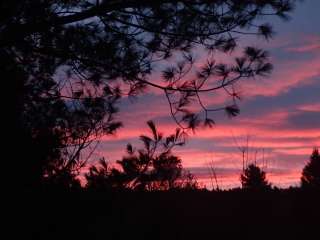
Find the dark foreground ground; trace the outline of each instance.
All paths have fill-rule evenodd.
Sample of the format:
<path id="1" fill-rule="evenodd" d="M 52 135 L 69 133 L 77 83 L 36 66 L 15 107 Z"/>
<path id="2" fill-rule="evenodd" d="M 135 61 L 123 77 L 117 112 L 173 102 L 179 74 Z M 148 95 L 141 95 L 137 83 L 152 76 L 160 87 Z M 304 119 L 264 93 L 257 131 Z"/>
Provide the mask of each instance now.
<path id="1" fill-rule="evenodd" d="M 13 221 L 15 230 L 12 234 L 18 233 L 23 235 L 22 239 L 144 239 L 257 239 L 320 239 L 320 193 L 315 191 L 287 190 L 286 191 L 256 192 L 231 191 L 225 192 L 163 192 L 141 193 L 91 193 L 87 192 L 65 193 L 25 193 L 18 197 L 20 203 L 15 205 Z"/>

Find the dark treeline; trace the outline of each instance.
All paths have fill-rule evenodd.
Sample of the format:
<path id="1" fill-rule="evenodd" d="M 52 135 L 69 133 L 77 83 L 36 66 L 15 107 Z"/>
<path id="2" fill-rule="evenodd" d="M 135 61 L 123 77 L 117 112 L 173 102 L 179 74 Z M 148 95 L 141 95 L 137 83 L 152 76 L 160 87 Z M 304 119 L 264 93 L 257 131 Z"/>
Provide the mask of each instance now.
<path id="1" fill-rule="evenodd" d="M 295 188 L 284 190 L 262 191 L 233 190 L 220 192 L 203 190 L 189 191 L 119 192 L 110 191 L 100 192 L 81 191 L 67 192 L 52 192 L 45 194 L 19 195 L 19 201 L 14 210 L 20 212 L 15 220 L 16 230 L 23 233 L 25 239 L 58 239 L 62 238 L 77 239 L 204 239 L 209 237 L 213 239 L 232 239 L 236 238 L 251 239 L 305 239 L 317 236 L 320 210 L 319 206 L 320 198 L 319 192 Z"/>
<path id="2" fill-rule="evenodd" d="M 266 173 L 254 164 L 249 164 L 240 177 L 242 187 L 228 190 L 209 190 L 198 186 L 194 177 L 185 179 L 180 163 L 172 153 L 166 153 L 163 160 L 161 153 L 148 160 L 153 167 L 148 171 L 137 171 L 141 158 L 134 154 L 132 146 L 128 145 L 128 154 L 119 163 L 123 169 L 109 168 L 105 161 L 101 161 L 100 166 L 92 166 L 86 177 L 88 182 L 84 188 L 48 186 L 42 190 L 27 192 L 17 196 L 20 200 L 15 210 L 19 216 L 16 221 L 22 228 L 26 237 L 32 239 L 55 239 L 59 238 L 82 239 L 204 239 L 209 237 L 213 239 L 232 239 L 236 238 L 253 239 L 304 239 L 311 238 L 317 235 L 320 215 L 319 167 L 320 157 L 318 149 L 314 149 L 309 161 L 302 171 L 300 187 L 291 187 L 287 189 L 281 189 L 274 187 L 268 182 Z M 167 162 L 169 158 L 170 167 L 162 169 L 156 167 L 159 163 Z M 154 137 L 160 136 L 155 130 Z M 149 126 L 154 127 L 150 121 Z"/>

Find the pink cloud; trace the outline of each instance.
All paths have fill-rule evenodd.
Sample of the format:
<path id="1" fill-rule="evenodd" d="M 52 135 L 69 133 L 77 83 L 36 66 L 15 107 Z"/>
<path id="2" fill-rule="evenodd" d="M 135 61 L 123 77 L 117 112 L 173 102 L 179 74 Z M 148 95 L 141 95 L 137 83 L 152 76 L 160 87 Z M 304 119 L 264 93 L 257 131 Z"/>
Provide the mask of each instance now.
<path id="1" fill-rule="evenodd" d="M 274 96 L 282 94 L 286 92 L 290 89 L 294 87 L 310 84 L 312 83 L 311 78 L 315 77 L 320 76 L 320 56 L 316 58 L 308 61 L 295 61 L 289 60 L 285 62 L 276 63 L 276 68 L 274 72 L 270 78 L 265 79 L 259 79 L 255 81 L 251 81 L 241 85 L 241 87 L 248 97 L 254 97 L 259 95 L 264 96 Z"/>
<path id="2" fill-rule="evenodd" d="M 297 109 L 304 111 L 316 112 L 320 112 L 320 103 L 310 103 L 312 104 L 307 104 L 298 106 Z"/>
<path id="3" fill-rule="evenodd" d="M 308 35 L 304 37 L 303 42 L 303 43 L 299 45 L 300 46 L 286 48 L 286 50 L 290 52 L 303 53 L 311 53 L 320 52 L 320 37 L 316 35 Z"/>

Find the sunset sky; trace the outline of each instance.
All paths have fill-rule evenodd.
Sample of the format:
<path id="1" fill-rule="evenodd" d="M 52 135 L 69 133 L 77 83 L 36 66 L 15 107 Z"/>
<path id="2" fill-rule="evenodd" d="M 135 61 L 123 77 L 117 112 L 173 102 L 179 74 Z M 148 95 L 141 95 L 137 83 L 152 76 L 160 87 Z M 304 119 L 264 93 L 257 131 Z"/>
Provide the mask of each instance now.
<path id="1" fill-rule="evenodd" d="M 254 160 L 256 154 L 257 164 L 267 172 L 267 176 L 272 184 L 282 187 L 299 184 L 300 172 L 307 161 L 314 147 L 320 147 L 320 18 L 319 14 L 320 0 L 308 0 L 297 6 L 290 21 L 272 20 L 276 34 L 269 42 L 253 37 L 241 42 L 242 46 L 250 45 L 261 47 L 270 52 L 271 60 L 275 68 L 270 77 L 246 81 L 242 82 L 238 87 L 242 97 L 240 104 L 241 113 L 238 117 L 230 119 L 222 112 L 211 115 L 216 122 L 216 126 L 211 129 L 200 129 L 193 135 L 191 134 L 186 145 L 177 149 L 173 152 L 183 160 L 183 166 L 189 169 L 203 183 L 210 189 L 208 162 L 212 162 L 217 174 L 220 187 L 227 188 L 240 186 L 239 176 L 242 169 L 242 157 L 238 147 L 246 144 L 246 136 L 250 136 L 250 159 Z M 139 147 L 138 136 L 147 133 L 146 120 L 153 120 L 157 125 L 160 132 L 170 133 L 177 127 L 169 114 L 169 107 L 163 94 L 150 91 L 144 95 L 140 95 L 134 102 L 124 98 L 120 105 L 119 119 L 123 122 L 124 126 L 115 136 L 104 137 L 96 153 L 96 157 L 105 157 L 110 163 L 122 158 L 125 152 L 125 147 L 128 142 Z M 224 102 L 223 96 L 218 93 L 205 97 L 205 101 L 210 105 Z"/>

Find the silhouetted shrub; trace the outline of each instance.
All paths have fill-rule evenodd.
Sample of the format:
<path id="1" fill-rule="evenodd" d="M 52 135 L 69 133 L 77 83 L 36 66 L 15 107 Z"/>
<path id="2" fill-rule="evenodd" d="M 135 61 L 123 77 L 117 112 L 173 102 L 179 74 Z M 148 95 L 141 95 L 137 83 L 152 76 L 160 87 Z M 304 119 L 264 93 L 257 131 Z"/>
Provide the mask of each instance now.
<path id="1" fill-rule="evenodd" d="M 117 162 L 118 167 L 109 168 L 108 164 L 102 159 L 98 167 L 92 166 L 86 176 L 88 188 L 99 190 L 108 189 L 121 189 L 142 190 L 153 191 L 179 189 L 197 189 L 198 185 L 193 175 L 183 169 L 180 158 L 172 154 L 172 149 L 176 146 L 180 146 L 184 144 L 184 135 L 178 128 L 175 133 L 165 138 L 157 131 L 156 127 L 152 121 L 148 121 L 148 125 L 152 133 L 151 137 L 143 135 L 140 138 L 144 145 L 144 149 L 135 150 L 130 143 L 127 146 L 127 155 Z"/>
<path id="2" fill-rule="evenodd" d="M 47 189 L 52 190 L 79 190 L 81 189 L 81 185 L 80 181 L 77 177 L 78 175 L 67 169 L 55 173 L 50 176 L 45 176 L 42 181 L 42 185 Z"/>
<path id="3" fill-rule="evenodd" d="M 86 187 L 88 189 L 97 191 L 116 190 L 114 189 L 121 190 L 125 189 L 125 179 L 119 170 L 116 169 L 109 166 L 108 162 L 103 158 L 99 160 L 99 164 L 97 165 L 92 165 L 89 170 L 89 172 L 85 174 L 86 182 L 87 180 Z"/>

